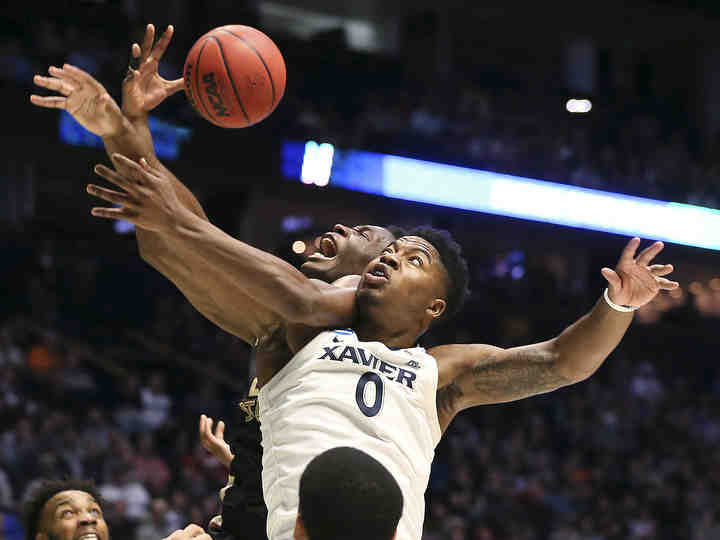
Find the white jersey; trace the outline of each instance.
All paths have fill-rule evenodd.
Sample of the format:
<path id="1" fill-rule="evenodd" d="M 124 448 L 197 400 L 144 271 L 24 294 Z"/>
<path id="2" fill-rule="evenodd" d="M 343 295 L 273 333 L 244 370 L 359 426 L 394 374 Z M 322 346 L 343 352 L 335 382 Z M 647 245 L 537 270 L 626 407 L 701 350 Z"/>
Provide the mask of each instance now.
<path id="1" fill-rule="evenodd" d="M 393 474 L 403 493 L 404 505 L 396 540 L 421 540 L 425 508 L 424 499 L 435 447 L 442 436 L 436 409 L 438 371 L 436 361 L 421 348 L 390 350 L 380 342 L 360 342 L 352 330 L 323 331 L 298 352 L 259 392 L 258 405 L 262 435 L 263 459 L 262 484 L 268 511 L 267 535 L 270 540 L 292 540 L 297 513 L 300 476 L 311 459 L 326 450 L 340 446 L 350 446 L 364 451 L 379 461 Z"/>

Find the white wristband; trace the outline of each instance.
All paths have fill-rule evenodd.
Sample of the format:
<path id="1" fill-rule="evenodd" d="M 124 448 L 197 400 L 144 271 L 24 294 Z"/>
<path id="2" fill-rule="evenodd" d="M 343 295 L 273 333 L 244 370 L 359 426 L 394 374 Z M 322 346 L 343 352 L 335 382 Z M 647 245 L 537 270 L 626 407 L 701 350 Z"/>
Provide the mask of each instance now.
<path id="1" fill-rule="evenodd" d="M 608 305 L 613 309 L 620 312 L 632 312 L 638 309 L 638 307 L 629 306 L 625 306 L 616 304 L 610 300 L 608 292 L 608 288 L 605 288 L 603 296 Z"/>

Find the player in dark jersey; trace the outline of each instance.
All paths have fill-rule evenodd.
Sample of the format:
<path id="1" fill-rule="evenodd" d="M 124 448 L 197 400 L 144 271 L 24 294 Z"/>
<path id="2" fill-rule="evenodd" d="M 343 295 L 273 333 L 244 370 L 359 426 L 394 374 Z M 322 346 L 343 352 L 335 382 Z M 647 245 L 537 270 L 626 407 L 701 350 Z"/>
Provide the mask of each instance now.
<path id="1" fill-rule="evenodd" d="M 34 81 L 37 85 L 58 92 L 61 96 L 31 96 L 32 103 L 39 106 L 65 109 L 84 127 L 103 138 L 107 151 L 117 168 L 123 164 L 111 156 L 116 151 L 137 159 L 141 157 L 168 172 L 176 196 L 190 212 L 206 220 L 204 210 L 192 193 L 160 163 L 155 154 L 148 122 L 148 112 L 183 87 L 183 79 L 168 81 L 158 75 L 158 65 L 174 33 L 170 26 L 154 44 L 155 27 L 148 25 L 142 45 L 133 44 L 131 50 L 138 63 L 137 69 L 130 68 L 122 86 L 122 110 L 113 100 L 102 85 L 90 75 L 74 66 L 50 67 L 50 77 L 36 75 Z M 285 328 L 277 314 L 236 290 L 232 277 L 204 266 L 202 261 L 178 256 L 179 251 L 162 235 L 139 227 L 135 230 L 141 257 L 173 282 L 198 311 L 222 328 L 254 346 L 260 387 L 293 356 L 285 341 Z M 238 422 L 229 448 L 235 457 L 228 465 L 234 482 L 224 493 L 224 522 L 230 531 L 264 531 L 253 538 L 264 536 L 266 510 L 263 500 L 260 480 L 261 460 L 260 433 L 254 409 L 254 398 L 250 395 L 243 405 L 248 422 Z M 371 259 L 379 255 L 382 249 L 395 239 L 394 230 L 368 225 L 352 227 L 339 224 L 318 239 L 319 251 L 302 266 L 303 274 L 318 280 L 319 287 L 346 276 L 359 273 Z"/>
<path id="2" fill-rule="evenodd" d="M 341 327 L 355 320 L 355 287 L 335 288 L 297 274 L 297 270 L 267 254 L 228 237 L 211 225 L 200 208 L 186 198 L 193 196 L 161 165 L 143 160 L 138 163 L 118 155 L 111 155 L 118 173 L 100 165 L 95 170 L 125 193 L 89 185 L 88 192 L 123 208 L 93 209 L 94 216 L 132 221 L 138 228 L 138 240 L 144 258 L 175 282 L 199 310 L 225 329 L 236 323 L 227 319 L 228 312 L 213 312 L 211 304 L 201 304 L 214 289 L 197 290 L 198 284 L 184 281 L 183 268 L 197 265 L 214 284 L 225 278 L 221 290 L 245 295 L 255 303 L 249 311 L 255 315 L 271 313 L 264 319 L 259 315 L 234 333 L 257 345 L 280 332 L 289 341 L 285 328 L 295 323 L 311 327 Z M 657 242 L 635 257 L 639 239 L 631 240 L 614 270 L 603 268 L 609 287 L 594 309 L 556 337 L 541 343 L 506 350 L 486 344 L 441 346 L 429 351 L 437 360 L 440 371 L 437 410 L 443 431 L 457 412 L 474 405 L 512 401 L 578 382 L 590 376 L 618 343 L 633 318 L 626 313 L 650 301 L 660 290 L 679 286 L 662 277 L 672 271 L 671 265 L 649 265 L 663 246 Z M 467 279 L 467 270 L 455 244 L 432 232 L 423 236 L 418 234 L 393 245 L 363 276 L 358 297 L 365 316 L 357 326 L 363 334 L 392 348 L 408 347 L 453 305 L 457 305 Z M 88 88 L 97 95 L 105 90 L 70 66 L 56 72 L 58 81 L 44 85 L 66 95 L 49 105 L 79 111 L 72 106 Z M 137 147 L 137 135 L 107 131 L 106 146 L 113 153 L 125 136 Z M 332 237 L 325 239 L 324 263 L 332 263 L 338 253 Z M 278 372 L 279 366 L 267 365 L 267 372 L 257 371 L 260 379 Z M 181 268 L 172 268 L 172 251 L 181 257 Z M 295 336 L 292 349 L 296 350 L 308 336 Z M 153 242 L 166 244 L 154 251 L 149 248 Z M 182 221 L 182 234 L 171 226 Z M 415 277 L 415 266 L 428 269 Z M 151 53 L 144 66 L 156 61 Z M 164 251 L 165 255 L 152 258 L 150 254 Z M 281 313 L 284 324 L 271 315 Z M 138 182 L 143 184 L 142 194 L 137 190 Z M 144 205 L 136 204 L 141 196 Z M 148 150 L 140 148 L 139 156 Z"/>

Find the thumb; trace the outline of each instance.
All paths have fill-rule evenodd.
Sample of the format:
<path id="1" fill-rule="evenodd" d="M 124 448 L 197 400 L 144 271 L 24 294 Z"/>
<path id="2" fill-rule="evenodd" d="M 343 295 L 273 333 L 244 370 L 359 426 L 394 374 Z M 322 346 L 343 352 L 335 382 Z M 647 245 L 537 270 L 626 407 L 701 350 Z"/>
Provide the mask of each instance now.
<path id="1" fill-rule="evenodd" d="M 168 87 L 169 88 L 168 92 L 168 96 L 172 95 L 184 89 L 184 78 L 180 78 L 169 82 Z"/>
<path id="2" fill-rule="evenodd" d="M 609 268 L 605 267 L 601 269 L 602 276 L 608 281 L 610 288 L 616 290 L 622 288 L 622 282 L 620 278 L 616 272 Z"/>

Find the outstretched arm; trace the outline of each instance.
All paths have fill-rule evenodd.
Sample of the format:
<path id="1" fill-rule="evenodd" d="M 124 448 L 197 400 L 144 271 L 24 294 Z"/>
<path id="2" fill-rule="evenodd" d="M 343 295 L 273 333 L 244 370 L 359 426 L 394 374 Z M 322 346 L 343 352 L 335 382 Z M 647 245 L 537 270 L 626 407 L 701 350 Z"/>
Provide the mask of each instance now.
<path id="1" fill-rule="evenodd" d="M 133 55 L 140 58 L 140 68 L 129 73 L 123 83 L 123 111 L 99 82 L 83 70 L 67 64 L 62 68 L 50 67 L 48 76 L 35 75 L 34 82 L 39 86 L 55 91 L 60 95 L 48 96 L 31 95 L 31 102 L 37 106 L 66 110 L 85 128 L 103 138 L 110 156 L 119 150 L 137 159 L 144 156 L 163 170 L 170 181 L 179 202 L 199 219 L 207 219 L 202 207 L 192 193 L 156 159 L 147 120 L 147 112 L 158 105 L 168 96 L 182 88 L 182 79 L 167 81 L 157 75 L 157 64 L 170 41 L 173 30 L 170 26 L 153 48 L 154 28 L 148 25 L 142 47 L 133 43 Z M 147 229 L 137 228 L 136 235 L 141 257 L 176 285 L 195 308 L 215 324 L 251 344 L 269 334 L 279 325 L 281 320 L 278 315 L 232 287 L 225 271 L 207 268 L 182 256 L 170 238 Z"/>
<path id="2" fill-rule="evenodd" d="M 231 290 L 240 291 L 279 315 L 283 323 L 300 324 L 317 327 L 326 326 L 343 326 L 349 324 L 353 316 L 355 289 L 335 287 L 319 281 L 309 279 L 291 265 L 272 255 L 232 238 L 206 220 L 200 218 L 187 210 L 179 201 L 173 189 L 171 181 L 163 171 L 152 167 L 142 158 L 139 164 L 121 155 L 113 155 L 113 162 L 119 163 L 118 171 L 113 171 L 102 165 L 96 166 L 95 172 L 124 191 L 116 191 L 94 185 L 88 185 L 88 192 L 104 200 L 121 206 L 121 208 L 95 208 L 91 211 L 95 216 L 129 221 L 138 227 L 170 237 L 178 250 L 178 255 L 194 267 L 216 270 L 223 269 Z"/>
<path id="3" fill-rule="evenodd" d="M 601 297 L 593 309 L 554 338 L 540 343 L 507 349 L 481 344 L 440 346 L 429 351 L 438 361 L 441 371 L 437 401 L 439 414 L 445 427 L 456 413 L 471 406 L 512 401 L 547 392 L 584 380 L 592 375 L 619 343 L 632 321 L 633 313 L 616 311 Z M 673 290 L 679 284 L 662 277 L 672 271 L 672 265 L 650 265 L 651 260 L 664 248 L 661 242 L 655 242 L 634 258 L 640 240 L 634 237 L 626 246 L 615 269 L 603 268 L 602 273 L 608 282 L 609 297 L 615 304 L 639 307 L 651 301 L 660 290 Z"/>

